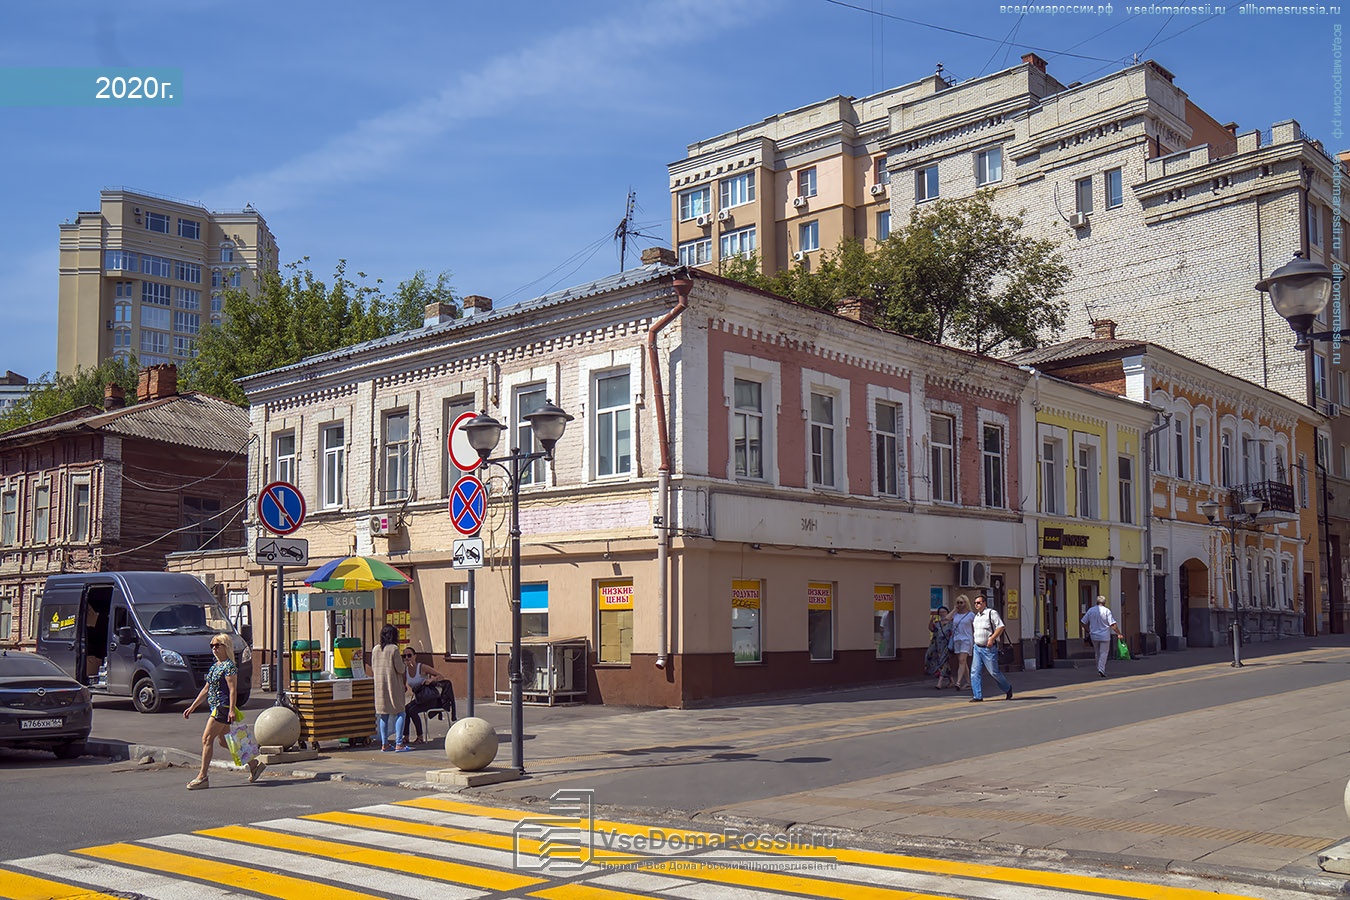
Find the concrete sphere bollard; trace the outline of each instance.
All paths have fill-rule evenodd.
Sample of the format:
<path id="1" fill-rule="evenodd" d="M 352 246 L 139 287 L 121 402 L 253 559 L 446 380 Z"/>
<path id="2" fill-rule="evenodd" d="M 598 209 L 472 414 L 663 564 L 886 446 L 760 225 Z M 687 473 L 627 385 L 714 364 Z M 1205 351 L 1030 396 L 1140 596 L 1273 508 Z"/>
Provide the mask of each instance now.
<path id="1" fill-rule="evenodd" d="M 301 725 L 299 717 L 292 709 L 280 706 L 271 706 L 260 713 L 253 726 L 254 736 L 260 747 L 267 746 L 280 747 L 284 750 L 298 742 L 301 734 Z"/>
<path id="2" fill-rule="evenodd" d="M 1346 787 L 1343 797 L 1343 803 L 1347 816 L 1350 817 L 1350 781 L 1348 781 Z"/>
<path id="3" fill-rule="evenodd" d="M 459 719 L 450 729 L 445 740 L 445 752 L 451 763 L 463 771 L 473 772 L 482 770 L 492 763 L 498 751 L 498 738 L 491 724 L 479 717 Z"/>

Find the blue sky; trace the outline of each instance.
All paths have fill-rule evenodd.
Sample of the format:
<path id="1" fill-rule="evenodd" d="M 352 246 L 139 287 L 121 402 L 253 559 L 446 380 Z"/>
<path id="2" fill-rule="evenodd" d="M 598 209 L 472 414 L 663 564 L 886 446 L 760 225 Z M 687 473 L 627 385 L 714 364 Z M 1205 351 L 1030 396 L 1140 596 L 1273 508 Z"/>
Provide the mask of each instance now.
<path id="1" fill-rule="evenodd" d="M 1092 80 L 1124 66 L 1138 53 L 1171 69 L 1179 86 L 1221 122 L 1236 120 L 1244 131 L 1293 117 L 1335 151 L 1350 145 L 1332 134 L 1333 15 L 1243 15 L 1237 3 L 1225 15 L 1132 13 L 1116 2 L 1110 14 L 1015 14 L 983 0 L 652 0 L 476 3 L 393 0 L 387 3 L 297 0 L 250 6 L 206 0 L 6 1 L 0 15 L 0 67 L 169 66 L 184 70 L 183 104 L 164 108 L 18 107 L 5 109 L 0 307 L 6 327 L 0 366 L 34 378 L 55 368 L 59 223 L 97 206 L 100 188 L 120 185 L 231 210 L 253 203 L 277 236 L 283 262 L 309 257 L 309 266 L 327 280 L 338 258 L 390 286 L 420 269 L 451 272 L 455 291 L 493 296 L 499 306 L 618 270 L 618 250 L 610 237 L 623 215 L 627 191 L 637 191 L 638 247 L 669 243 L 666 164 L 683 156 L 686 144 L 834 95 L 863 95 L 930 74 L 940 61 L 948 75 L 962 81 L 1017 64 L 1022 53 L 1036 48 L 1062 83 Z"/>

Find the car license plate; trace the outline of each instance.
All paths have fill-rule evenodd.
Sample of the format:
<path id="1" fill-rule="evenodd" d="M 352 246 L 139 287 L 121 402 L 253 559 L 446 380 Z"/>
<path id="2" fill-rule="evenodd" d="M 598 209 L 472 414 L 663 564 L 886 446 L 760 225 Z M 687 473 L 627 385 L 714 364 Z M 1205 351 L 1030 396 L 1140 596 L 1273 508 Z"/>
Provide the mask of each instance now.
<path id="1" fill-rule="evenodd" d="M 21 729 L 31 729 L 60 728 L 64 721 L 58 717 L 54 718 L 27 719 L 20 722 Z"/>

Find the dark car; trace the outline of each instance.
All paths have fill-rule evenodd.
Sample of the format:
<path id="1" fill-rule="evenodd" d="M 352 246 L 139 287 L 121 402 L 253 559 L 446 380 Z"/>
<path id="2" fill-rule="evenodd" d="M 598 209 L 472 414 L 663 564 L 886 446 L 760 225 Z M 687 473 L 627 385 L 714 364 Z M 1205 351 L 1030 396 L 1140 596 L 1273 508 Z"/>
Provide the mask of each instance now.
<path id="1" fill-rule="evenodd" d="M 91 729 L 93 710 L 89 689 L 70 677 L 49 659 L 35 653 L 12 650 L 0 650 L 0 747 L 52 750 L 60 759 L 72 759 L 82 754 Z"/>

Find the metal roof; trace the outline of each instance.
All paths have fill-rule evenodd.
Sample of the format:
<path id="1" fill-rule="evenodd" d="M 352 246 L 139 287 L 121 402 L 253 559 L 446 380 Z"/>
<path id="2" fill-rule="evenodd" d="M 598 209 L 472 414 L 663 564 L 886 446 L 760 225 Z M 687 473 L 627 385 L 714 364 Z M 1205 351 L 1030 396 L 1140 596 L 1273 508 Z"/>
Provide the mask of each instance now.
<path id="1" fill-rule="evenodd" d="M 1122 352 L 1146 348 L 1150 346 L 1147 342 L 1115 339 L 1099 339 L 1087 337 L 1079 338 L 1018 353 L 1008 358 L 1012 364 L 1036 366 L 1051 362 L 1059 362 L 1101 355 L 1114 355 Z"/>
<path id="2" fill-rule="evenodd" d="M 94 431 L 214 452 L 233 453 L 240 452 L 248 440 L 249 424 L 247 411 L 226 401 L 200 393 L 190 392 L 112 410 L 99 410 L 91 414 L 14 431 L 0 437 L 0 444 L 22 442 L 31 444 L 34 440 L 83 431 Z"/>

